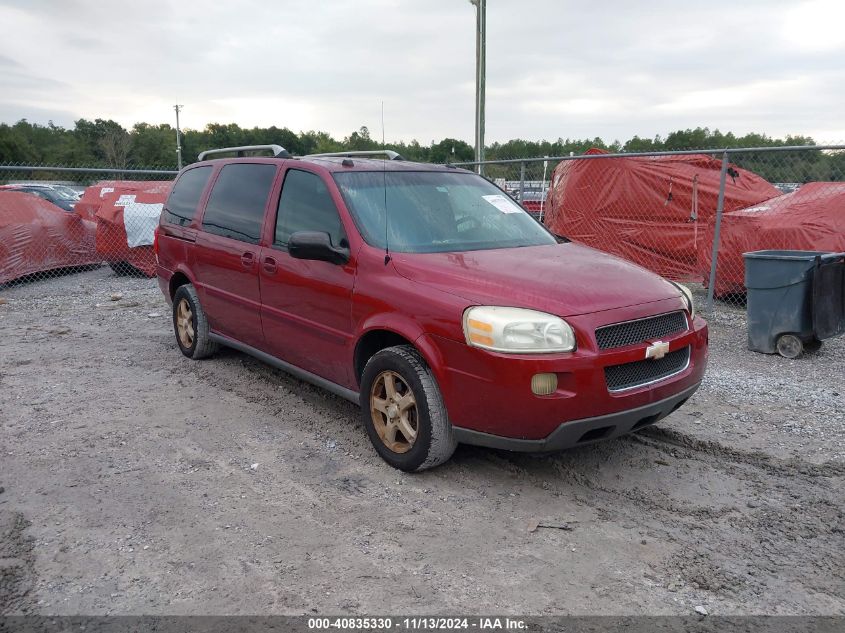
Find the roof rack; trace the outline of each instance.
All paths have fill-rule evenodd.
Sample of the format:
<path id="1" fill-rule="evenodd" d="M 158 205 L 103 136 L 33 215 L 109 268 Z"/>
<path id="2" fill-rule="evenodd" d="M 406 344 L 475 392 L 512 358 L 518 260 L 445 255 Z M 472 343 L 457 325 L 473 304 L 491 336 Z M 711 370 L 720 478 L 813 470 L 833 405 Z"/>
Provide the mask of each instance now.
<path id="1" fill-rule="evenodd" d="M 234 153 L 238 157 L 244 157 L 246 152 L 263 151 L 268 150 L 273 152 L 273 157 L 278 157 L 287 158 L 291 156 L 282 146 L 274 144 L 269 145 L 256 145 L 214 149 L 201 152 L 198 156 L 198 160 L 203 161 L 209 155 Z"/>
<path id="2" fill-rule="evenodd" d="M 391 150 L 360 150 L 356 151 L 338 152 L 311 154 L 306 156 L 307 158 L 322 157 L 349 157 L 349 158 L 357 156 L 363 157 L 368 156 L 385 156 L 390 160 L 406 160 L 398 153 Z"/>

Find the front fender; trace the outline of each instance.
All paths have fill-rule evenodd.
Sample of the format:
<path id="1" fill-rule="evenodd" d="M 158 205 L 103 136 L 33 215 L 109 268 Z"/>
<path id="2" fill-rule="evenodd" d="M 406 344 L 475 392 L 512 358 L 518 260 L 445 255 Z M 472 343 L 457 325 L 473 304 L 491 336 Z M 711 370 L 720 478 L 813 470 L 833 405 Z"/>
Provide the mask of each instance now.
<path id="1" fill-rule="evenodd" d="M 463 341 L 462 316 L 468 300 L 407 279 L 398 274 L 392 264 L 386 266 L 382 253 L 373 254 L 362 250 L 353 301 L 352 314 L 354 341 L 351 351 L 352 366 L 356 367 L 360 343 L 368 333 L 379 330 L 395 334 L 415 346 L 432 371 L 439 384 L 445 377 L 441 352 L 428 334 Z"/>
<path id="2" fill-rule="evenodd" d="M 412 318 L 397 312 L 384 315 L 374 315 L 366 320 L 355 337 L 355 344 L 353 348 L 352 363 L 354 367 L 358 356 L 359 345 L 367 334 L 376 331 L 384 331 L 392 333 L 405 339 L 415 347 L 431 370 L 440 385 L 447 377 L 443 361 L 443 356 L 434 338 L 425 333 L 421 324 Z"/>

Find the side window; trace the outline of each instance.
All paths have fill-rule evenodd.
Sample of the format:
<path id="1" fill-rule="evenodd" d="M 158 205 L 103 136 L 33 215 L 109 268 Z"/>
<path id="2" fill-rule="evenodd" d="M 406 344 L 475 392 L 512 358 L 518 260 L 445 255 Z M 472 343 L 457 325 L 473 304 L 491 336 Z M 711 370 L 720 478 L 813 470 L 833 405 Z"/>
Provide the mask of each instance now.
<path id="1" fill-rule="evenodd" d="M 246 242 L 255 243 L 259 241 L 266 203 L 276 172 L 276 164 L 234 163 L 223 167 L 213 187 L 203 218 L 203 228 L 208 232 Z"/>
<path id="2" fill-rule="evenodd" d="M 194 217 L 200 198 L 212 171 L 212 166 L 204 166 L 185 171 L 174 185 L 168 198 L 163 216 L 163 221 L 184 226 L 188 225 Z"/>
<path id="3" fill-rule="evenodd" d="M 346 237 L 337 209 L 323 180 L 315 174 L 290 168 L 285 177 L 279 203 L 276 223 L 274 244 L 286 246 L 292 233 L 300 231 L 314 231 L 325 232 L 330 235 L 332 245 L 339 246 Z"/>

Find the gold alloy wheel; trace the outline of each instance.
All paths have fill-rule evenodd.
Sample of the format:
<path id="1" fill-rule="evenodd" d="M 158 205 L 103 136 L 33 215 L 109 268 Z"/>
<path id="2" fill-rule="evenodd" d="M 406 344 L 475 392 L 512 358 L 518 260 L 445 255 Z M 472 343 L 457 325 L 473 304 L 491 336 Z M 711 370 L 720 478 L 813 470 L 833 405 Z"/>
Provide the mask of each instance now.
<path id="1" fill-rule="evenodd" d="M 193 343 L 195 334 L 192 319 L 193 315 L 188 299 L 182 298 L 177 306 L 176 323 L 179 340 L 182 345 L 185 349 L 190 349 Z"/>
<path id="2" fill-rule="evenodd" d="M 418 414 L 416 400 L 410 387 L 396 371 L 386 370 L 377 376 L 372 387 L 370 397 L 370 407 L 374 427 L 379 437 L 386 447 L 396 453 L 406 453 L 413 447 L 418 431 Z"/>

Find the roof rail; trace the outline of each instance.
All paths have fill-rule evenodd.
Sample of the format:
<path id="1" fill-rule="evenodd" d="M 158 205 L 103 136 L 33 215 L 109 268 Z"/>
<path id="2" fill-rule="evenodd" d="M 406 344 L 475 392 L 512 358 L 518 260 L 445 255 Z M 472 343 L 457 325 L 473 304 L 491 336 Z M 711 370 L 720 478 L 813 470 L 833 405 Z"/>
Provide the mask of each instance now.
<path id="1" fill-rule="evenodd" d="M 405 160 L 401 155 L 394 151 L 390 150 L 359 150 L 355 151 L 339 152 L 311 154 L 307 155 L 306 158 L 323 157 L 352 157 L 359 156 L 363 157 L 368 156 L 385 156 L 390 160 Z"/>
<path id="2" fill-rule="evenodd" d="M 273 152 L 273 157 L 277 157 L 286 158 L 291 156 L 281 145 L 272 144 L 270 145 L 256 145 L 214 149 L 201 152 L 198 156 L 198 161 L 203 161 L 207 157 L 211 155 L 229 153 L 235 153 L 237 157 L 244 157 L 246 152 L 252 152 L 256 151 L 269 150 Z"/>

